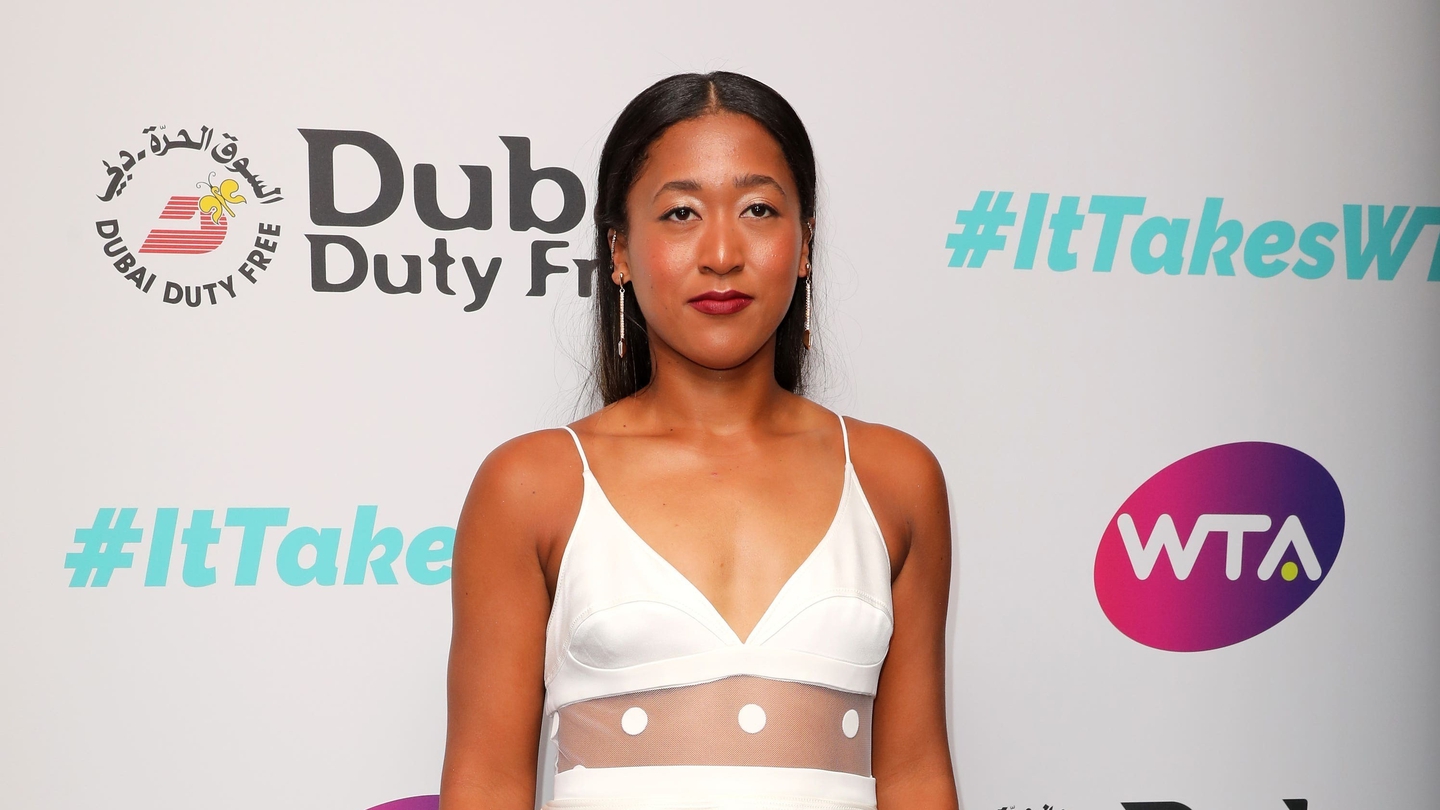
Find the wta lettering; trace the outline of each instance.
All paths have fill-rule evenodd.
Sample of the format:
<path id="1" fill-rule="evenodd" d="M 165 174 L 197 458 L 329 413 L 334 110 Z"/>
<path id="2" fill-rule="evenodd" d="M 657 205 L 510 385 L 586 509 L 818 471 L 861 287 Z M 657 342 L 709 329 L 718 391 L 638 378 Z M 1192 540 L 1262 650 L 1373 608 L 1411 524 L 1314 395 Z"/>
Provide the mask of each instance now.
<path id="1" fill-rule="evenodd" d="M 1410 210 L 1409 206 L 1393 206 L 1388 211 L 1384 205 L 1370 205 L 1365 207 L 1366 240 L 1361 234 L 1362 206 L 1348 204 L 1343 206 L 1347 276 L 1351 279 L 1364 279 L 1372 264 L 1376 266 L 1377 277 L 1382 281 L 1392 280 L 1410 252 L 1424 227 L 1431 225 L 1440 225 L 1440 207 L 1422 206 L 1416 208 L 1402 232 L 1400 225 Z M 1435 281 L 1440 280 L 1440 243 L 1432 259 L 1428 280 Z"/>

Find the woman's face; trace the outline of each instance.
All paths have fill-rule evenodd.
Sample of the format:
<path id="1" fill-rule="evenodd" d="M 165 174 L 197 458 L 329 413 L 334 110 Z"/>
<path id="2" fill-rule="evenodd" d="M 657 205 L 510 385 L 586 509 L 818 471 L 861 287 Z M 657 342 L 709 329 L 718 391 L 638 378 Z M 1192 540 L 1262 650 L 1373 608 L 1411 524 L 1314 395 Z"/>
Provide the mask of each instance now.
<path id="1" fill-rule="evenodd" d="M 618 237 L 612 282 L 630 281 L 647 324 L 653 352 L 667 347 L 701 367 L 718 370 L 736 368 L 757 355 L 771 340 L 790 305 L 798 277 L 807 275 L 808 223 L 802 222 L 798 189 L 779 145 L 762 125 L 742 114 L 715 113 L 675 124 L 651 145 L 645 164 L 627 196 L 629 234 Z"/>

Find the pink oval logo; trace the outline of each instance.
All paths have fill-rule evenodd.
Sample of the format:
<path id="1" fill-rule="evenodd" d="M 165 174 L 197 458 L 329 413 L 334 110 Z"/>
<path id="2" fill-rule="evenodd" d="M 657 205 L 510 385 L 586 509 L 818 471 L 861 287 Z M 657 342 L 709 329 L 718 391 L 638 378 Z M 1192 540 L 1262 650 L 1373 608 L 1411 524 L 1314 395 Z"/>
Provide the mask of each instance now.
<path id="1" fill-rule="evenodd" d="M 1209 448 L 1180 459 L 1151 477 L 1127 498 L 1108 524 L 1097 551 L 1094 573 L 1097 598 L 1108 619 L 1126 636 L 1149 647 L 1178 652 L 1204 651 L 1232 645 L 1262 633 L 1288 617 L 1316 591 L 1338 556 L 1344 528 L 1344 504 L 1338 487 L 1326 468 L 1309 456 L 1288 446 L 1263 442 L 1242 442 Z"/>
<path id="2" fill-rule="evenodd" d="M 369 810 L 438 810 L 439 802 L 439 795 L 421 795 L 398 799 L 374 806 Z"/>

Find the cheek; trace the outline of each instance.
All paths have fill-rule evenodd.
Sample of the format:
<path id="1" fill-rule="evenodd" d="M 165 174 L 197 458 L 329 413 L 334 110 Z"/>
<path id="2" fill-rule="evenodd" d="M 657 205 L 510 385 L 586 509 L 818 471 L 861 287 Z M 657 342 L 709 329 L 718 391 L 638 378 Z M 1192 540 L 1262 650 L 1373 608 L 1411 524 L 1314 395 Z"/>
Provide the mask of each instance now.
<path id="1" fill-rule="evenodd" d="M 654 276 L 676 276 L 693 268 L 693 249 L 688 243 L 675 240 L 654 239 L 646 241 L 641 258 L 644 264 L 644 270 Z"/>
<path id="2" fill-rule="evenodd" d="M 648 296 L 654 302 L 663 306 L 678 294 L 680 288 L 694 272 L 693 256 L 690 247 L 682 243 L 654 240 L 644 248 L 640 258 L 643 263 L 639 279 L 654 295 Z"/>
<path id="3" fill-rule="evenodd" d="M 756 269 L 767 273 L 780 273 L 789 274 L 798 264 L 798 254 L 791 239 L 763 239 L 755 241 L 747 252 L 747 262 Z"/>
<path id="4" fill-rule="evenodd" d="M 748 247 L 746 258 L 747 264 L 756 275 L 762 277 L 766 285 L 779 292 L 788 291 L 795 283 L 797 269 L 799 265 L 799 251 L 794 238 L 755 238 Z"/>
<path id="5" fill-rule="evenodd" d="M 684 246 L 662 240 L 649 240 L 642 246 L 632 246 L 631 280 L 636 296 L 635 304 L 641 308 L 653 328 L 662 328 L 677 315 L 684 305 L 684 285 L 693 272 L 693 263 L 689 261 L 690 251 Z"/>

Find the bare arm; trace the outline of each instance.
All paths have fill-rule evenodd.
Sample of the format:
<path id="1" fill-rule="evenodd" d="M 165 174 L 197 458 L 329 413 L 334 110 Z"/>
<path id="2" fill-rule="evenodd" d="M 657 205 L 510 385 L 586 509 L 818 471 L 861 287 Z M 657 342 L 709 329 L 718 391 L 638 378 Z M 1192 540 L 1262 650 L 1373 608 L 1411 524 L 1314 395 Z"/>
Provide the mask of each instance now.
<path id="1" fill-rule="evenodd" d="M 453 626 L 448 675 L 448 728 L 441 784 L 440 810 L 533 810 L 538 746 L 544 689 L 543 680 L 545 632 L 551 601 L 545 571 L 557 539 L 569 534 L 580 499 L 580 466 L 565 434 L 550 431 L 523 436 L 497 448 L 477 471 L 458 524 L 452 573 Z"/>
<path id="2" fill-rule="evenodd" d="M 876 779 L 879 810 L 959 809 L 946 728 L 946 626 L 951 564 L 951 540 L 948 501 L 943 474 L 936 459 L 920 442 L 900 432 L 868 424 L 854 431 L 867 463 L 856 471 L 868 473 L 864 486 L 875 494 L 870 499 L 888 541 L 901 547 L 892 551 L 892 560 L 903 554 L 892 588 L 895 628 L 879 682 L 874 713 L 873 773 Z"/>

